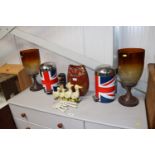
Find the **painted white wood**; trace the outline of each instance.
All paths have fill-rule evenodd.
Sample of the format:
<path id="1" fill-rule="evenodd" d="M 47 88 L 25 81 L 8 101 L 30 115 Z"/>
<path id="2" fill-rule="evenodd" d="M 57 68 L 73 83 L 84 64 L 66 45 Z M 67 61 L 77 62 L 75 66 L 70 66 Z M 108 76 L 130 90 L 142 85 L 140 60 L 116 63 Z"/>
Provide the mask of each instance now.
<path id="1" fill-rule="evenodd" d="M 1 102 L 0 105 L 0 109 L 1 109 L 7 105 L 9 104 L 6 102 Z"/>
<path id="2" fill-rule="evenodd" d="M 86 96 L 82 98 L 82 100 L 79 104 L 77 109 L 72 108 L 68 110 L 68 111 L 64 113 L 58 110 L 53 108 L 54 103 L 58 102 L 56 101 L 55 101 L 51 95 L 47 95 L 42 91 L 36 92 L 32 92 L 28 89 L 27 89 L 8 101 L 9 104 L 12 105 L 20 106 L 24 108 L 28 108 L 34 110 L 39 111 L 50 114 L 60 116 L 61 118 L 66 117 L 64 118 L 68 117 L 71 119 L 79 120 L 89 122 L 101 124 L 107 126 L 111 126 L 119 128 L 147 128 L 147 123 L 145 106 L 144 99 L 143 97 L 139 97 L 139 101 L 140 103 L 135 107 L 130 107 L 132 108 L 122 106 L 118 101 L 117 99 L 113 102 L 108 104 L 98 103 L 94 102 L 92 98 L 93 93 L 89 92 Z M 35 116 L 37 118 L 38 116 L 39 115 Z"/>
<path id="3" fill-rule="evenodd" d="M 67 117 L 63 117 L 47 113 L 36 110 L 31 109 L 23 107 L 17 106 L 11 104 L 10 106 L 11 112 L 12 110 L 13 117 L 18 118 L 24 121 L 30 122 L 41 125 L 42 126 L 55 129 L 58 128 L 57 125 L 57 124 L 62 123 L 64 129 L 66 128 L 70 129 L 73 128 L 83 128 L 84 124 L 84 122 L 79 120 L 73 119 Z M 26 117 L 21 117 L 21 114 L 24 113 L 26 114 Z"/>
<path id="4" fill-rule="evenodd" d="M 41 126 L 33 123 L 27 122 L 29 121 L 24 121 L 17 118 L 14 118 L 14 119 L 17 129 L 28 129 L 26 128 L 35 129 L 48 129 L 46 128 Z"/>
<path id="5" fill-rule="evenodd" d="M 0 39 L 3 39 L 8 33 L 12 31 L 15 27 L 11 26 L 0 26 Z"/>
<path id="6" fill-rule="evenodd" d="M 49 50 L 68 59 L 70 59 L 78 63 L 79 63 L 83 64 L 92 69 L 94 69 L 101 63 L 97 61 L 96 61 L 93 59 L 92 59 L 80 54 L 73 51 L 64 47 L 58 45 L 52 42 L 50 42 L 48 41 L 33 35 L 27 33 L 18 29 L 15 29 L 10 33 L 18 37 L 33 43 L 39 46 Z"/>
<path id="7" fill-rule="evenodd" d="M 113 27 L 111 26 L 88 26 L 84 27 L 84 39 L 85 45 L 84 43 L 85 49 L 85 55 L 90 58 L 94 59 L 96 61 L 100 62 L 100 64 L 108 64 L 113 66 Z"/>
<path id="8" fill-rule="evenodd" d="M 96 123 L 88 122 L 86 120 L 85 124 L 85 128 L 88 129 L 121 129 L 115 126 L 110 126 Z"/>

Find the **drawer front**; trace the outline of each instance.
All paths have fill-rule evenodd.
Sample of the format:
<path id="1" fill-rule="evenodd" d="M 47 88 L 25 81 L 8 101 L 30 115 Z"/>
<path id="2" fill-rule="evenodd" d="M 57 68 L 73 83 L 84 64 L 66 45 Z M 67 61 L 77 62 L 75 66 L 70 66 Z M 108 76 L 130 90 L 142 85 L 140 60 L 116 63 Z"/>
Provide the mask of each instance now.
<path id="1" fill-rule="evenodd" d="M 14 118 L 14 119 L 17 129 L 47 129 L 43 127 L 36 124 L 30 123 L 31 122 L 21 120 L 17 118 Z"/>
<path id="2" fill-rule="evenodd" d="M 94 123 L 90 122 L 85 122 L 85 128 L 88 129 L 120 129 L 118 127 L 105 125 L 103 124 Z"/>
<path id="3" fill-rule="evenodd" d="M 74 128 L 78 129 L 84 128 L 84 123 L 83 121 L 70 118 L 56 115 L 42 112 L 26 108 L 25 108 L 10 104 L 10 108 L 12 112 L 14 118 L 18 118 L 23 120 L 26 121 L 31 122 L 35 124 L 39 124 L 40 126 L 44 126 L 50 128 L 56 129 L 59 128 L 74 129 Z"/>

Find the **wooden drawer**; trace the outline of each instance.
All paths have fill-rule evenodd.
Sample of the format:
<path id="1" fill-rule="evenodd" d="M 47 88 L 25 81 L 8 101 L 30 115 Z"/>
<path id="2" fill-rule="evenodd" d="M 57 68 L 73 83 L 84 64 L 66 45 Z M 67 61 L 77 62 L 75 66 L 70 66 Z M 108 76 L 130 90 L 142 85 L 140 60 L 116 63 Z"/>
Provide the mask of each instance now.
<path id="1" fill-rule="evenodd" d="M 30 122 L 21 120 L 17 118 L 14 118 L 14 119 L 17 129 L 47 129 L 44 127 L 40 126 L 36 124 L 34 124 Z"/>
<path id="2" fill-rule="evenodd" d="M 21 107 L 11 104 L 10 103 L 10 108 L 12 112 L 14 118 L 17 118 L 26 121 L 31 122 L 35 124 L 40 124 L 38 125 L 42 126 L 55 129 L 60 128 L 60 125 L 64 126 L 62 128 L 70 129 L 74 129 L 74 128 L 78 129 L 84 128 L 84 123 L 83 121 L 70 118 L 56 115 L 43 112 Z"/>
<path id="3" fill-rule="evenodd" d="M 88 129 L 120 129 L 118 127 L 105 125 L 103 124 L 94 123 L 90 122 L 85 122 L 85 128 Z"/>

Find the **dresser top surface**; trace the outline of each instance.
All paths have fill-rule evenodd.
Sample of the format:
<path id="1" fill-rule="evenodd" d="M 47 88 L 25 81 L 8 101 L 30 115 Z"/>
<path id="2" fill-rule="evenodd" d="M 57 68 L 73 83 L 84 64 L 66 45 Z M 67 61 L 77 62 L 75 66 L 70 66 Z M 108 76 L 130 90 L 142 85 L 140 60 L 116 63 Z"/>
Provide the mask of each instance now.
<path id="1" fill-rule="evenodd" d="M 69 108 L 66 112 L 62 112 L 57 109 L 54 108 L 54 104 L 58 102 L 59 101 L 54 100 L 52 96 L 53 95 L 48 95 L 43 92 L 43 90 L 36 92 L 32 92 L 28 89 L 13 97 L 12 99 L 8 100 L 8 103 L 14 105 L 32 109 L 48 113 L 50 113 L 63 116 L 87 121 L 97 123 L 124 128 L 147 128 L 147 122 L 145 106 L 144 99 L 143 97 L 139 97 L 139 103 L 137 106 L 133 107 L 126 107 L 121 105 L 118 101 L 118 99 L 110 103 L 106 104 L 102 103 L 94 102 L 92 98 L 93 92 L 90 92 L 85 96 L 80 99 L 83 100 L 79 103 L 78 108 Z"/>

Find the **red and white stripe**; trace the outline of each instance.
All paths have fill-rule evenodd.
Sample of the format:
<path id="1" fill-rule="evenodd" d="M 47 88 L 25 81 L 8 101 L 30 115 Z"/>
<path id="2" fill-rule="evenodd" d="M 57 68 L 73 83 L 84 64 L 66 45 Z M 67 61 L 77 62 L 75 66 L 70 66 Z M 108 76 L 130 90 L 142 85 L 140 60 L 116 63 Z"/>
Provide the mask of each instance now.
<path id="1" fill-rule="evenodd" d="M 56 86 L 57 86 L 58 81 L 57 74 L 56 74 L 53 76 L 51 76 L 50 71 L 45 71 L 41 73 L 42 75 L 42 84 L 45 90 L 48 91 L 53 90 L 53 87 Z"/>
<path id="2" fill-rule="evenodd" d="M 96 97 L 100 98 L 100 96 L 105 97 L 105 98 L 113 100 L 115 97 L 115 89 L 116 91 L 115 82 L 115 77 L 114 77 L 110 80 L 102 84 L 101 85 L 100 76 L 96 76 Z"/>

